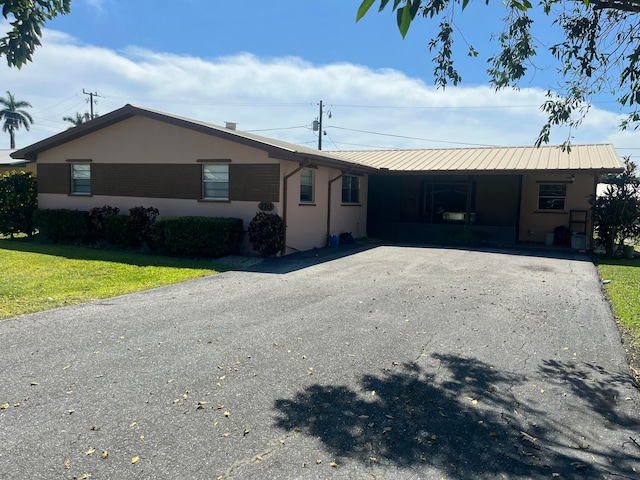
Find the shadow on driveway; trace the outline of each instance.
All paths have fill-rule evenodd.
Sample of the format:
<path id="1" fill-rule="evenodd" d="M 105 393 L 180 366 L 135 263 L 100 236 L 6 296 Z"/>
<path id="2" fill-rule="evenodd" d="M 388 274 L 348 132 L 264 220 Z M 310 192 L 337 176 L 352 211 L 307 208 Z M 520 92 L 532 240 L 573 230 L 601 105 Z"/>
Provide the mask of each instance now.
<path id="1" fill-rule="evenodd" d="M 504 478 L 608 478 L 607 474 L 615 474 L 617 478 L 634 478 L 632 467 L 640 452 L 640 447 L 631 439 L 621 448 L 604 448 L 597 450 L 583 442 L 580 432 L 573 431 L 569 425 L 554 421 L 541 403 L 519 401 L 512 391 L 531 382 L 525 376 L 502 372 L 477 359 L 448 354 L 433 354 L 430 358 L 439 366 L 431 373 L 414 362 L 398 365 L 380 375 L 362 375 L 358 390 L 342 385 L 312 385 L 300 391 L 291 399 L 282 398 L 275 401 L 276 427 L 289 432 L 295 431 L 319 439 L 337 460 L 354 460 L 365 466 L 392 466 L 403 468 L 431 466 L 455 478 L 499 477 Z M 607 418 L 612 429 L 623 428 L 638 432 L 638 420 L 615 411 L 611 404 L 618 388 L 632 380 L 626 375 L 610 375 L 599 368 L 583 364 L 576 365 L 553 361 L 544 363 L 540 370 L 543 375 L 566 383 L 599 414 Z M 585 418 L 592 414 L 585 408 Z M 595 382 L 592 377 L 594 373 L 599 377 Z"/>

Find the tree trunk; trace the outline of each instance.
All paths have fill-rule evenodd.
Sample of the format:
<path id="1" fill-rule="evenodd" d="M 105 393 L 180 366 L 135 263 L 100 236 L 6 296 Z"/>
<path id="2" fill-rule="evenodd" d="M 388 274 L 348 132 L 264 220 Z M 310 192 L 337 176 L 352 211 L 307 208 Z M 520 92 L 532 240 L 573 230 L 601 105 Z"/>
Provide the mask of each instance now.
<path id="1" fill-rule="evenodd" d="M 15 149 L 15 133 L 13 127 L 11 127 L 9 128 L 10 140 L 10 149 Z"/>

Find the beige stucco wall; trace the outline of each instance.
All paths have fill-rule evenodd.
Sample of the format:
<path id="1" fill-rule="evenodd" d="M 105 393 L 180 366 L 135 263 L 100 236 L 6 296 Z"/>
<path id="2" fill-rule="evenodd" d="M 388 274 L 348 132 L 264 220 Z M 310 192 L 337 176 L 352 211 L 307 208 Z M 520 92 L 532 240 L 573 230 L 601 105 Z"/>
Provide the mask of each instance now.
<path id="1" fill-rule="evenodd" d="M 366 236 L 366 221 L 367 177 L 361 177 L 360 206 L 343 205 L 341 201 L 342 195 L 341 189 L 342 183 L 341 179 L 334 181 L 331 188 L 331 210 L 329 219 L 329 181 L 338 178 L 341 174 L 340 170 L 322 167 L 314 170 L 314 203 L 300 203 L 300 172 L 293 174 L 287 181 L 287 210 L 286 214 L 287 232 L 287 253 L 291 253 L 296 250 L 306 250 L 327 246 L 327 235 L 337 235 L 343 232 L 351 232 L 355 238 Z M 297 169 L 299 164 L 286 161 L 283 178 Z"/>
<path id="2" fill-rule="evenodd" d="M 530 242 L 544 242 L 545 233 L 553 232 L 555 228 L 562 225 L 569 227 L 570 210 L 590 210 L 589 197 L 594 194 L 596 174 L 592 172 L 561 172 L 557 173 L 536 173 L 523 175 L 522 182 L 520 221 L 519 230 L 519 241 Z M 538 210 L 539 183 L 567 182 L 574 174 L 574 180 L 567 183 L 567 193 L 564 211 Z M 592 228 L 589 214 L 588 212 L 587 241 L 590 246 Z"/>
<path id="3" fill-rule="evenodd" d="M 36 163 L 31 162 L 22 167 L 18 166 L 4 166 L 0 165 L 0 175 L 5 173 L 14 171 L 21 172 L 30 172 L 36 176 L 37 172 Z"/>
<path id="4" fill-rule="evenodd" d="M 280 163 L 281 179 L 299 167 L 299 163 L 269 158 L 265 151 L 143 117 L 133 117 L 42 153 L 38 158 L 38 163 L 66 163 L 66 159 L 91 159 L 93 163 L 178 163 L 193 164 L 198 159 L 230 159 L 234 163 Z M 107 196 L 83 196 L 55 194 L 39 194 L 39 208 L 65 208 L 83 210 L 105 205 L 117 207 L 125 214 L 133 206 L 155 207 L 159 209 L 161 217 L 180 216 L 221 216 L 242 218 L 246 229 L 249 223 L 258 210 L 258 202 L 233 201 L 229 202 L 201 202 L 193 200 Z M 299 201 L 300 191 L 300 173 L 295 174 L 288 179 L 287 206 L 287 253 L 326 246 L 327 240 L 328 180 L 341 174 L 339 170 L 320 167 L 315 172 L 315 206 L 301 205 Z M 361 182 L 361 207 L 341 206 L 341 181 L 334 182 L 332 195 L 331 234 L 349 231 L 356 237 L 366 235 L 366 177 Z M 279 202 L 275 202 L 273 212 L 283 216 L 284 188 L 281 180 Z M 250 251 L 250 245 L 246 242 L 245 248 Z"/>
<path id="5" fill-rule="evenodd" d="M 231 159 L 236 163 L 248 163 L 273 162 L 264 151 L 194 131 L 144 117 L 135 116 L 44 152 L 38 156 L 38 163 L 63 162 L 69 159 L 90 159 L 97 163 L 169 163 L 194 162 L 198 159 Z"/>

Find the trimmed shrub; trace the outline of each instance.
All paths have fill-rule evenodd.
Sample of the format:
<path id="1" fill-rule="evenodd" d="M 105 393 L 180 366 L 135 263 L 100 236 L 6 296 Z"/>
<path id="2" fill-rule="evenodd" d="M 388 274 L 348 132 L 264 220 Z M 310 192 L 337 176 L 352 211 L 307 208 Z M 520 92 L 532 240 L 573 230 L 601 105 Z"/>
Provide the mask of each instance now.
<path id="1" fill-rule="evenodd" d="M 41 236 L 47 240 L 56 243 L 60 242 L 71 243 L 77 243 L 86 241 L 90 236 L 88 213 L 84 211 L 61 209 L 39 209 L 34 212 L 34 222 Z"/>
<path id="2" fill-rule="evenodd" d="M 170 254 L 217 258 L 239 252 L 244 233 L 242 219 L 221 217 L 175 217 L 171 218 L 163 218 L 155 222 L 155 228 L 154 239 L 156 246 Z"/>
<path id="3" fill-rule="evenodd" d="M 253 250 L 259 252 L 261 256 L 266 257 L 275 255 L 284 248 L 284 237 L 285 227 L 283 219 L 278 214 L 271 214 L 259 211 L 251 221 L 248 228 L 249 235 L 249 239 L 253 246 Z"/>
<path id="4" fill-rule="evenodd" d="M 129 215 L 112 214 L 106 216 L 104 220 L 104 240 L 112 245 L 125 246 L 135 245 L 136 241 L 130 229 Z"/>
<path id="5" fill-rule="evenodd" d="M 0 234 L 13 236 L 14 234 L 24 233 L 31 237 L 36 228 L 33 221 L 33 215 L 37 208 L 37 195 L 36 178 L 32 176 L 30 172 L 11 172 L 0 175 Z"/>
<path id="6" fill-rule="evenodd" d="M 151 207 L 146 208 L 141 206 L 137 207 L 134 207 L 129 210 L 129 226 L 133 236 L 134 244 L 133 246 L 137 246 L 146 244 L 149 248 L 153 246 L 153 234 L 154 224 L 159 214 L 159 210 L 157 208 Z"/>
<path id="7" fill-rule="evenodd" d="M 95 207 L 90 209 L 88 213 L 89 221 L 89 227 L 90 231 L 89 233 L 90 241 L 96 241 L 98 242 L 106 240 L 105 226 L 107 218 L 118 214 L 119 208 L 106 205 L 102 207 Z"/>

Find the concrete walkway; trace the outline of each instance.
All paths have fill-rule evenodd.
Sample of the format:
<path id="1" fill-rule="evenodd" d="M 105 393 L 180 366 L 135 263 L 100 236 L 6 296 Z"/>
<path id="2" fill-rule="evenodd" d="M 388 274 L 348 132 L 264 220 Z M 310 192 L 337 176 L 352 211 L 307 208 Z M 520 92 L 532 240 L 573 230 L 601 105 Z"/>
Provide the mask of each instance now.
<path id="1" fill-rule="evenodd" d="M 619 478 L 640 478 L 640 394 L 632 385 L 619 336 L 593 265 L 584 258 L 546 258 L 523 252 L 500 252 L 381 246 L 372 248 L 344 247 L 266 261 L 247 271 L 230 272 L 152 291 L 0 321 L 0 479 L 216 479 L 304 479 Z"/>

